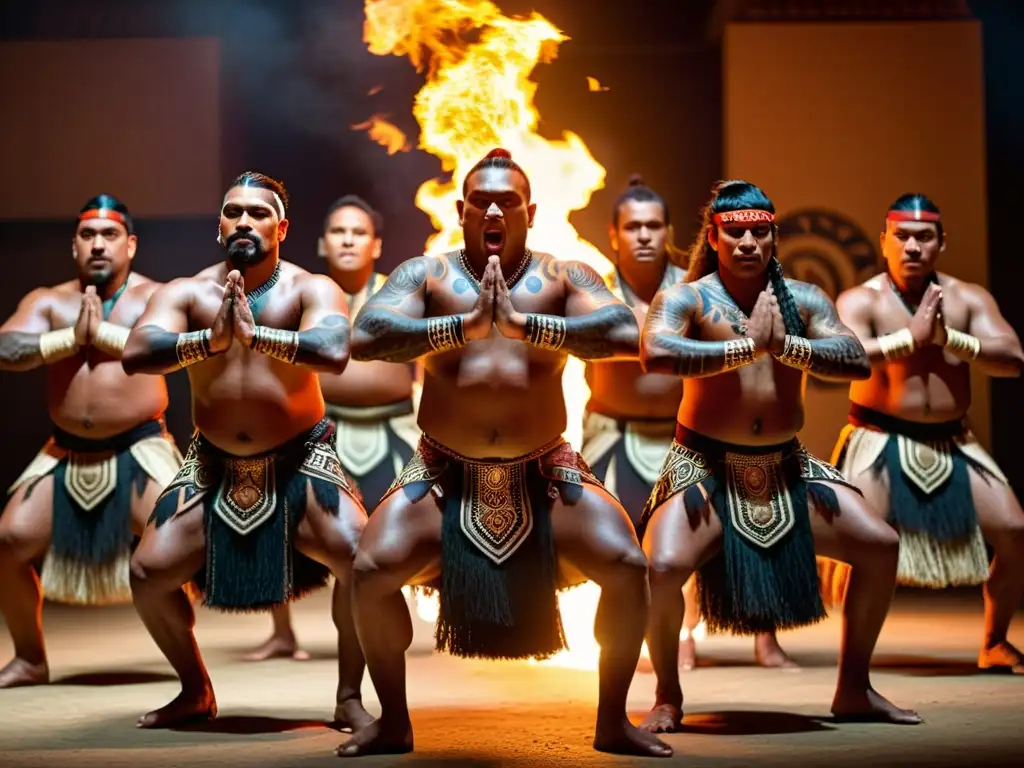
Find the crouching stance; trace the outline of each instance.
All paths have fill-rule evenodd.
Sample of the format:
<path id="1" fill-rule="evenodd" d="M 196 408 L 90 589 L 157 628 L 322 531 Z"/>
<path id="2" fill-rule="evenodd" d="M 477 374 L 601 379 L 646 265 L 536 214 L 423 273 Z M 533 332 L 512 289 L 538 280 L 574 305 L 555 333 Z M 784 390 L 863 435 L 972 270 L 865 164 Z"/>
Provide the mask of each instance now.
<path id="1" fill-rule="evenodd" d="M 339 636 L 339 678 L 335 719 L 356 728 L 370 721 L 359 699 L 363 665 L 350 610 L 350 565 L 366 515 L 351 495 L 335 451 L 316 372 L 343 370 L 348 358 L 349 325 L 342 293 L 332 281 L 279 260 L 279 244 L 286 236 L 285 195 L 280 183 L 259 174 L 240 175 L 226 193 L 220 217 L 220 237 L 227 250 L 227 260 L 190 278 L 174 281 L 154 295 L 125 349 L 124 368 L 131 372 L 167 372 L 183 367 L 189 372 L 196 433 L 179 473 L 162 495 L 131 564 L 134 601 L 145 625 L 182 680 L 182 692 L 172 703 L 141 718 L 141 727 L 160 727 L 217 714 L 213 690 L 193 637 L 194 612 L 182 586 L 190 582 L 202 593 L 205 605 L 222 610 L 256 610 L 286 603 L 326 583 L 329 572 L 336 576 L 332 612 Z"/>
<path id="2" fill-rule="evenodd" d="M 831 708 L 836 717 L 915 723 L 920 718 L 889 703 L 869 686 L 869 662 L 893 593 L 898 552 L 898 534 L 873 514 L 859 493 L 830 465 L 810 455 L 795 437 L 803 422 L 804 375 L 809 374 L 836 380 L 866 378 L 870 371 L 865 351 L 854 335 L 839 322 L 834 306 L 817 287 L 784 278 L 774 254 L 776 235 L 772 203 L 754 185 L 737 181 L 719 185 L 705 213 L 704 227 L 692 253 L 687 282 L 661 291 L 650 308 L 642 338 L 641 359 L 649 372 L 672 372 L 686 379 L 675 439 L 643 516 L 644 545 L 651 567 L 651 614 L 647 640 L 657 678 L 656 704 L 643 725 L 653 731 L 675 731 L 681 722 L 683 697 L 677 667 L 677 645 L 684 609 L 681 588 L 696 569 L 701 608 L 710 630 L 752 634 L 807 625 L 825 617 L 814 554 L 849 563 L 853 568 L 844 609 L 844 634 L 837 691 Z"/>
<path id="3" fill-rule="evenodd" d="M 595 629 L 602 648 L 595 748 L 611 752 L 668 756 L 670 748 L 630 724 L 626 716 L 626 697 L 641 647 L 646 613 L 646 563 L 628 516 L 592 475 L 584 460 L 560 438 L 567 422 L 560 377 L 569 352 L 587 360 L 637 354 L 638 330 L 631 311 L 615 299 L 595 271 L 577 262 L 562 262 L 526 249 L 526 235 L 535 211 L 526 174 L 500 149 L 483 160 L 468 174 L 459 207 L 466 244 L 461 252 L 414 259 L 399 266 L 355 318 L 353 344 L 355 358 L 402 362 L 424 356 L 424 383 L 418 421 L 424 433 L 418 451 L 369 519 L 356 559 L 355 593 L 357 629 L 382 709 L 381 717 L 338 749 L 341 756 L 411 751 L 413 738 L 406 696 L 404 654 L 412 639 L 412 626 L 401 588 L 406 584 L 439 586 L 441 601 L 436 645 L 457 655 L 496 658 L 545 657 L 564 647 L 555 589 L 590 578 L 603 588 Z"/>

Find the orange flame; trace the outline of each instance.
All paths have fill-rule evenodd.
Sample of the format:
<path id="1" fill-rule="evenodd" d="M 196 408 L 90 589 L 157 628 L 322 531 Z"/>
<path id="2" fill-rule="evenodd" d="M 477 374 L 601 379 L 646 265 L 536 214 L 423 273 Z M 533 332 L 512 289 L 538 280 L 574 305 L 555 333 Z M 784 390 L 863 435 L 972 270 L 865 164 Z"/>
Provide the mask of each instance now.
<path id="1" fill-rule="evenodd" d="M 603 86 L 596 78 L 589 76 L 585 79 L 587 79 L 588 86 L 588 90 L 592 92 L 598 92 L 607 91 L 610 89 L 606 86 Z"/>
<path id="2" fill-rule="evenodd" d="M 413 113 L 421 130 L 418 147 L 439 158 L 448 178 L 427 180 L 418 188 L 415 204 L 429 215 L 436 231 L 426 242 L 425 253 L 437 254 L 462 247 L 463 235 L 456 210 L 463 180 L 473 165 L 494 147 L 505 147 L 529 176 L 537 211 L 530 237 L 531 245 L 560 259 L 581 260 L 603 274 L 612 266 L 596 247 L 580 237 L 568 220 L 571 212 L 585 208 L 594 192 L 604 186 L 605 172 L 579 136 L 566 130 L 560 139 L 546 139 L 537 133 L 539 114 L 533 102 L 537 84 L 528 78 L 538 63 L 552 61 L 566 36 L 537 12 L 526 18 L 507 18 L 490 0 L 365 0 L 364 40 L 372 54 L 406 56 L 426 78 L 415 98 Z M 592 633 L 597 587 L 591 583 L 559 596 L 571 652 L 560 654 L 552 663 L 595 669 L 598 648 Z M 578 450 L 582 439 L 582 412 L 589 395 L 582 361 L 570 357 L 562 379 L 568 415 L 565 437 Z M 417 597 L 418 611 L 425 620 L 436 615 L 436 607 Z"/>
<path id="3" fill-rule="evenodd" d="M 392 155 L 400 151 L 407 151 L 411 148 L 404 133 L 397 127 L 380 116 L 374 114 L 369 120 L 350 126 L 354 130 L 366 130 L 370 138 L 377 143 L 386 148 L 388 154 Z"/>

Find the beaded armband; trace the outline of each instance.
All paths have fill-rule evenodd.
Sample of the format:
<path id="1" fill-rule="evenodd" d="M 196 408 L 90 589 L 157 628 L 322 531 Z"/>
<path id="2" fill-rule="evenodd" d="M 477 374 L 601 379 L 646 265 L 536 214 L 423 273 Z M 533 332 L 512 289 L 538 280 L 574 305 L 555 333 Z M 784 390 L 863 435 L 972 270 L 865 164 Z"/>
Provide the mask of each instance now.
<path id="1" fill-rule="evenodd" d="M 176 352 L 180 367 L 186 367 L 207 359 L 210 355 L 210 349 L 209 342 L 212 336 L 211 328 L 203 330 L 180 334 L 176 344 Z"/>
<path id="2" fill-rule="evenodd" d="M 130 329 L 106 321 L 102 321 L 99 326 L 94 341 L 94 345 L 104 351 L 110 354 L 120 356 L 123 351 L 129 337 Z"/>
<path id="3" fill-rule="evenodd" d="M 965 352 L 969 353 L 972 360 L 977 358 L 980 352 L 981 343 L 977 337 L 955 330 L 947 329 L 947 340 L 945 345 L 945 349 L 955 354 L 961 352 Z"/>
<path id="4" fill-rule="evenodd" d="M 881 350 L 886 360 L 891 360 L 909 355 L 915 350 L 914 339 L 908 327 L 894 333 L 888 334 L 878 337 L 878 342 Z"/>
<path id="5" fill-rule="evenodd" d="M 803 337 L 786 334 L 784 342 L 784 347 L 782 352 L 777 359 L 784 364 L 788 366 L 804 370 L 810 369 L 812 350 L 810 341 Z"/>
<path id="6" fill-rule="evenodd" d="M 294 363 L 299 343 L 297 331 L 289 331 L 261 326 L 256 326 L 254 335 L 250 347 L 257 352 L 288 363 Z"/>
<path id="7" fill-rule="evenodd" d="M 528 314 L 526 318 L 525 333 L 525 340 L 529 343 L 540 348 L 553 351 L 560 349 L 564 343 L 567 331 L 565 319 L 557 316 L 537 314 Z"/>
<path id="8" fill-rule="evenodd" d="M 443 352 L 460 348 L 466 345 L 463 327 L 464 323 L 461 315 L 450 315 L 446 316 L 428 318 L 427 335 L 431 349 L 436 352 Z"/>
<path id="9" fill-rule="evenodd" d="M 76 341 L 74 328 L 70 327 L 41 334 L 39 338 L 39 346 L 41 357 L 45 363 L 71 355 L 79 348 Z"/>
<path id="10" fill-rule="evenodd" d="M 734 369 L 753 362 L 755 358 L 755 343 L 750 337 L 740 339 L 724 341 L 725 347 L 725 363 L 722 370 L 726 371 Z"/>

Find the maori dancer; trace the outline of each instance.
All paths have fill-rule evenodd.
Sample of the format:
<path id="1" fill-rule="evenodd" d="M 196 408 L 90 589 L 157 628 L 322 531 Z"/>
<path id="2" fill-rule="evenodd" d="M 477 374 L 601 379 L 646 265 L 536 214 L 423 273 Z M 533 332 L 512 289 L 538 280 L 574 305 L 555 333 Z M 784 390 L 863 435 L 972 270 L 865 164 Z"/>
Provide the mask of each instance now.
<path id="1" fill-rule="evenodd" d="M 217 715 L 215 697 L 193 635 L 194 611 L 182 587 L 191 581 L 209 607 L 229 611 L 264 610 L 300 597 L 325 584 L 330 572 L 336 579 L 331 612 L 339 635 L 339 676 L 335 721 L 357 728 L 371 721 L 359 698 L 363 664 L 351 613 L 351 562 L 366 515 L 353 497 L 338 460 L 316 373 L 342 373 L 349 354 L 349 324 L 342 292 L 328 277 L 312 275 L 279 257 L 279 249 L 287 234 L 286 193 L 279 181 L 248 171 L 231 183 L 222 203 L 218 236 L 227 252 L 226 260 L 190 278 L 175 280 L 155 293 L 128 342 L 122 364 L 130 373 L 165 373 L 185 367 L 189 375 L 196 431 L 181 470 L 161 496 L 131 563 L 134 603 L 151 635 L 179 676 L 183 690 L 171 703 L 140 718 L 139 727 L 164 727 Z"/>
<path id="2" fill-rule="evenodd" d="M 1024 592 L 1024 512 L 1002 472 L 977 441 L 965 422 L 971 399 L 970 369 L 974 366 L 989 376 L 1018 377 L 1024 368 L 1021 342 L 986 289 L 936 271 L 936 261 L 947 243 L 939 208 L 923 194 L 906 194 L 890 207 L 880 242 L 888 271 L 840 295 L 837 304 L 841 319 L 859 336 L 872 363 L 872 378 L 851 384 L 849 424 L 842 430 L 832 460 L 900 534 L 898 583 L 931 588 L 984 583 L 985 633 L 977 666 L 1024 674 L 1024 655 L 1007 641 L 1008 626 Z M 995 554 L 990 571 L 986 541 Z"/>
<path id="3" fill-rule="evenodd" d="M 415 370 L 412 364 L 350 360 L 342 374 L 322 372 L 319 377 L 327 414 L 335 428 L 335 445 L 343 468 L 353 489 L 367 509 L 373 509 L 412 456 L 419 437 L 412 397 Z M 354 317 L 372 294 L 384 284 L 387 277 L 373 270 L 382 252 L 383 217 L 365 201 L 356 195 L 346 195 L 333 203 L 326 214 L 323 231 L 318 243 L 318 256 L 326 261 L 328 274 L 345 292 L 350 317 Z M 273 657 L 310 658 L 306 652 L 299 649 L 291 623 L 288 604 L 272 608 L 274 627 L 273 636 L 245 659 L 256 661 Z"/>
<path id="4" fill-rule="evenodd" d="M 545 657 L 564 647 L 555 589 L 589 579 L 603 588 L 595 628 L 602 649 L 595 749 L 611 752 L 668 756 L 672 749 L 629 723 L 624 705 L 639 654 L 646 615 L 646 562 L 626 513 L 561 436 L 567 424 L 560 377 L 569 353 L 586 360 L 637 356 L 638 328 L 632 313 L 612 296 L 598 274 L 587 265 L 530 252 L 525 241 L 535 213 L 528 178 L 505 150 L 493 150 L 467 174 L 458 208 L 466 243 L 463 250 L 438 257 L 425 256 L 402 263 L 354 321 L 353 357 L 403 363 L 424 357 L 424 382 L 418 421 L 424 432 L 415 456 L 369 519 L 355 561 L 356 622 L 369 671 L 381 703 L 382 716 L 337 749 L 341 756 L 411 751 L 413 736 L 406 699 L 404 654 L 412 639 L 412 625 L 401 589 L 406 583 L 440 588 L 437 647 L 457 655 L 491 658 Z"/>
<path id="5" fill-rule="evenodd" d="M 682 380 L 674 374 L 645 373 L 638 361 L 617 360 L 587 364 L 587 380 L 591 391 L 584 422 L 584 443 L 581 452 L 607 490 L 620 500 L 635 526 L 639 526 L 640 516 L 652 492 L 674 438 L 677 412 L 682 395 Z M 683 281 L 686 272 L 677 264 L 685 261 L 685 254 L 677 251 L 672 242 L 668 207 L 662 196 L 644 184 L 641 176 L 635 174 L 614 205 L 609 231 L 611 251 L 615 256 L 615 268 L 605 279 L 614 296 L 631 308 L 640 326 L 644 324 L 650 304 L 657 292 Z M 691 578 L 685 586 L 687 637 L 680 642 L 680 666 L 690 670 L 696 665 L 696 649 L 693 633 L 700 616 L 696 603 L 695 579 Z M 755 636 L 755 658 L 764 667 L 796 666 L 779 646 L 774 632 L 764 632 Z"/>
<path id="6" fill-rule="evenodd" d="M 15 646 L 15 658 L 0 671 L 0 688 L 47 683 L 50 678 L 41 625 L 43 599 L 87 605 L 130 601 L 129 566 L 134 536 L 141 535 L 159 493 L 180 468 L 182 458 L 163 422 L 169 396 L 163 376 L 127 377 L 121 366 L 121 355 L 129 333 L 158 284 L 131 269 L 138 243 L 127 206 L 109 194 L 102 194 L 90 199 L 80 211 L 71 248 L 78 275 L 74 280 L 30 292 L 0 329 L 0 370 L 5 374 L 47 366 L 47 394 L 53 435 L 10 488 L 8 502 L 0 517 L 0 605 Z M 42 558 L 41 581 L 32 565 Z"/>
<path id="7" fill-rule="evenodd" d="M 811 624 L 825 617 L 814 554 L 849 563 L 853 568 L 844 609 L 844 633 L 837 690 L 831 707 L 836 719 L 920 723 L 917 714 L 896 707 L 871 688 L 869 662 L 893 594 L 899 538 L 832 466 L 810 455 L 795 436 L 803 424 L 805 375 L 837 380 L 863 379 L 871 375 L 867 357 L 855 335 L 842 325 L 831 302 L 818 287 L 784 278 L 775 251 L 774 206 L 761 190 L 746 181 L 730 181 L 716 187 L 691 255 L 686 282 L 660 292 L 652 304 L 642 336 L 641 359 L 648 372 L 673 373 L 686 379 L 675 439 L 643 517 L 644 545 L 651 567 L 651 614 L 647 640 L 657 679 L 656 704 L 643 723 L 652 732 L 677 730 L 681 724 L 683 697 L 677 669 L 677 643 L 684 610 L 681 588 L 697 570 L 701 609 L 710 630 L 750 634 Z"/>

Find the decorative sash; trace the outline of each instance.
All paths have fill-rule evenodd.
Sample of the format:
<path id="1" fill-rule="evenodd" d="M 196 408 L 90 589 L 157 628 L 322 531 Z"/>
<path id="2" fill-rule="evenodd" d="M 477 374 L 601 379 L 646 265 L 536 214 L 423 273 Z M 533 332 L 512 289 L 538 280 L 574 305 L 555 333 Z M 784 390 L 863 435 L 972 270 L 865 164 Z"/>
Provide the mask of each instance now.
<path id="1" fill-rule="evenodd" d="M 533 516 L 525 479 L 525 462 L 492 464 L 465 464 L 460 523 L 462 530 L 469 540 L 484 554 L 496 564 L 500 564 L 509 558 L 530 534 L 533 528 Z"/>
<path id="2" fill-rule="evenodd" d="M 783 455 L 781 451 L 764 454 L 744 454 L 729 452 L 725 455 L 727 474 L 727 497 L 730 517 L 734 528 L 750 542 L 766 549 L 776 544 L 793 528 L 795 521 L 795 511 L 782 466 Z"/>

